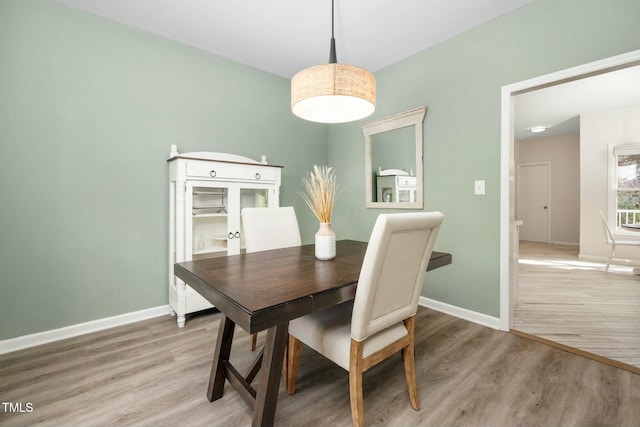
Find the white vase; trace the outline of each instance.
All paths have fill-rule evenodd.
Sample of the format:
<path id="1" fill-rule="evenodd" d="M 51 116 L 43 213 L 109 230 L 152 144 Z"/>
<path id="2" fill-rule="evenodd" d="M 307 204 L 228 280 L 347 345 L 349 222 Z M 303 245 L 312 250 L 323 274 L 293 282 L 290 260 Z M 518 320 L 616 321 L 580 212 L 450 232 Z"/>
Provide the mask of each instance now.
<path id="1" fill-rule="evenodd" d="M 335 258 L 336 254 L 336 237 L 335 233 L 332 229 L 330 223 L 321 223 L 318 231 L 315 235 L 315 255 L 318 260 L 330 260 Z"/>

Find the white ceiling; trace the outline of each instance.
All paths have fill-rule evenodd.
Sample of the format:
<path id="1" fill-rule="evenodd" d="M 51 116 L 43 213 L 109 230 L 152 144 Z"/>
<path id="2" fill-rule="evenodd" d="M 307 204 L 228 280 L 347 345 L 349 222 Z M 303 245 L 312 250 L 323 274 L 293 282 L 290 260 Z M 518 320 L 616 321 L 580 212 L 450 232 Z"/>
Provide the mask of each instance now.
<path id="1" fill-rule="evenodd" d="M 57 0 L 63 3 L 151 33 L 159 35 L 289 79 L 300 69 L 328 62 L 331 33 L 331 0 L 90 0 Z M 338 62 L 360 66 L 374 72 L 380 69 L 526 4 L 532 0 L 335 0 L 335 34 Z"/>
<path id="2" fill-rule="evenodd" d="M 62 3 L 188 45 L 289 79 L 298 71 L 310 66 L 328 62 L 331 27 L 331 0 L 58 0 Z M 525 5 L 533 0 L 335 0 L 335 32 L 338 62 L 361 66 L 374 72 L 481 24 Z M 517 96 L 515 100 L 515 139 L 531 138 L 528 128 L 537 125 L 551 126 L 549 130 L 536 136 L 578 132 L 580 113 L 640 103 L 640 67 L 607 75 L 597 76 Z"/>
<path id="3" fill-rule="evenodd" d="M 640 66 L 636 66 L 581 79 L 519 95 L 514 98 L 515 112 L 514 127 L 516 140 L 538 138 L 579 132 L 579 114 L 600 111 L 640 104 Z M 533 134 L 528 131 L 532 126 L 550 126 L 546 132 Z"/>

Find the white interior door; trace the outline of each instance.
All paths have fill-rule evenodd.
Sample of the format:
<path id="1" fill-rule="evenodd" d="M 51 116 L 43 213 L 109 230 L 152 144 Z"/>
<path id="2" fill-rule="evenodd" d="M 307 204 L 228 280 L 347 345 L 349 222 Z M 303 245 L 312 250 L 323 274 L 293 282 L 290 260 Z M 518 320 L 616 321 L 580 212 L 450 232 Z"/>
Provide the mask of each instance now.
<path id="1" fill-rule="evenodd" d="M 550 243 L 550 162 L 543 162 L 541 163 L 533 163 L 519 164 L 517 168 L 517 198 L 516 211 L 517 219 L 523 222 L 520 228 L 520 240 Z"/>

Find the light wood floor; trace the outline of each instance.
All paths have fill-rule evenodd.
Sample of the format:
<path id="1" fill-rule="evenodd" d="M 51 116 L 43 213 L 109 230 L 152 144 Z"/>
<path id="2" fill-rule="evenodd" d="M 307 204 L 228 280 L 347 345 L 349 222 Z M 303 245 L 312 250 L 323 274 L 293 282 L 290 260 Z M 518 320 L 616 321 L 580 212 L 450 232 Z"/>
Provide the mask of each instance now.
<path id="1" fill-rule="evenodd" d="M 640 372 L 640 276 L 633 275 L 631 267 L 614 265 L 605 273 L 603 263 L 580 261 L 578 257 L 578 248 L 574 246 L 548 245 L 543 243 L 521 242 L 520 250 L 518 298 L 515 307 L 513 329 L 633 366 Z"/>
<path id="2" fill-rule="evenodd" d="M 400 356 L 392 357 L 364 374 L 365 419 L 368 425 L 391 426 L 640 426 L 640 375 L 635 374 L 511 334 L 491 329 L 420 307 L 416 327 L 416 362 L 422 410 L 417 412 L 410 409 Z M 220 314 L 212 312 L 189 319 L 185 328 L 177 329 L 174 318 L 166 316 L 0 356 L 0 401 L 32 403 L 33 412 L 7 413 L 0 408 L 0 426 L 247 426 L 251 419 L 249 409 L 227 383 L 222 400 L 211 403 L 205 397 L 207 383 Z M 297 393 L 291 397 L 281 388 L 275 422 L 277 426 L 347 426 L 351 425 L 347 372 L 305 347 L 302 351 Z M 246 332 L 237 331 L 231 360 L 241 369 L 246 369 L 253 357 Z"/>

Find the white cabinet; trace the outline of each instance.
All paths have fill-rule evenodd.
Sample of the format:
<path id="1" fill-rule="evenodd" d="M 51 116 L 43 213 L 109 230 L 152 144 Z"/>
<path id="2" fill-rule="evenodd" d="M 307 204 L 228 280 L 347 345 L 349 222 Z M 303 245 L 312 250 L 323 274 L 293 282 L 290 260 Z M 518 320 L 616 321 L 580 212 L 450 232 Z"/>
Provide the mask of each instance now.
<path id="1" fill-rule="evenodd" d="M 244 157 L 225 153 L 203 152 L 178 154 L 173 146 L 171 156 L 168 161 L 170 182 L 169 273 L 169 302 L 172 313 L 177 315 L 178 327 L 184 327 L 186 314 L 213 307 L 208 301 L 174 275 L 173 269 L 174 263 L 212 257 L 239 254 L 244 248 L 244 239 L 242 235 L 241 209 L 247 207 L 274 207 L 279 205 L 279 192 L 281 181 L 281 167 L 260 162 Z"/>

